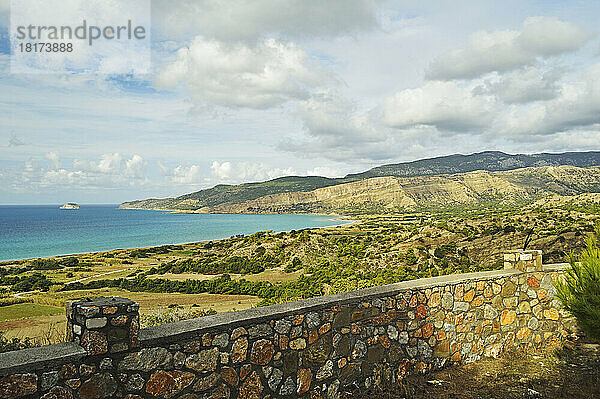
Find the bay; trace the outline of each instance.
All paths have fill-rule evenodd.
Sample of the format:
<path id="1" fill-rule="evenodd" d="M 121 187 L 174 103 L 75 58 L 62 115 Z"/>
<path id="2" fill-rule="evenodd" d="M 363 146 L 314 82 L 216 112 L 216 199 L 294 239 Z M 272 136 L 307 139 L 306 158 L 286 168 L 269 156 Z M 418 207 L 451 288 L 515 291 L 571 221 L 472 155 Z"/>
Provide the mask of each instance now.
<path id="1" fill-rule="evenodd" d="M 58 205 L 8 205 L 0 207 L 0 261 L 12 260 L 129 248 L 174 244 L 220 239 L 240 234 L 248 235 L 258 231 L 273 230 L 277 232 L 339 225 L 349 221 L 335 220 L 336 216 L 306 215 L 258 215 L 236 214 L 186 214 L 157 211 L 118 209 L 118 205 L 82 205 L 80 210 L 61 210 Z"/>

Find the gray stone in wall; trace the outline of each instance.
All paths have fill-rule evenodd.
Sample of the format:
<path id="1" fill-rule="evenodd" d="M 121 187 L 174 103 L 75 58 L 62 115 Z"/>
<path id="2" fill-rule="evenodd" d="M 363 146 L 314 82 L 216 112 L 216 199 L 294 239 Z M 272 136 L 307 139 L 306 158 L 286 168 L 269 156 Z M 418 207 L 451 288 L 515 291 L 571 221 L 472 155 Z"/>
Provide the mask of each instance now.
<path id="1" fill-rule="evenodd" d="M 317 381 L 321 381 L 329 378 L 333 376 L 333 361 L 331 360 L 327 360 L 324 365 L 320 367 L 316 374 L 316 377 Z"/>
<path id="2" fill-rule="evenodd" d="M 320 324 L 321 320 L 320 319 L 320 315 L 316 312 L 310 312 L 306 315 L 306 319 L 307 325 L 309 329 L 313 329 L 317 328 Z"/>
<path id="3" fill-rule="evenodd" d="M 387 333 L 390 339 L 395 340 L 399 339 L 398 338 L 398 330 L 395 326 L 391 325 L 390 324 L 387 328 Z"/>
<path id="4" fill-rule="evenodd" d="M 272 332 L 272 328 L 267 324 L 260 324 L 251 327 L 248 329 L 248 333 L 251 339 L 253 339 L 270 335 Z"/>
<path id="5" fill-rule="evenodd" d="M 423 360 L 427 360 L 431 359 L 433 355 L 433 351 L 429 345 L 423 340 L 419 340 L 417 346 L 418 353 L 420 354 L 423 359 Z"/>
<path id="6" fill-rule="evenodd" d="M 289 333 L 292 326 L 292 322 L 290 320 L 286 319 L 282 319 L 275 322 L 275 331 L 280 334 L 287 334 Z"/>
<path id="7" fill-rule="evenodd" d="M 355 359 L 361 359 L 365 356 L 367 352 L 367 348 L 366 344 L 362 341 L 361 340 L 357 340 L 355 344 L 354 348 L 352 352 L 352 358 Z"/>
<path id="8" fill-rule="evenodd" d="M 288 396 L 294 394 L 296 390 L 296 384 L 293 378 L 292 377 L 288 377 L 282 385 L 279 391 L 279 394 L 283 396 Z"/>
<path id="9" fill-rule="evenodd" d="M 465 312 L 469 310 L 469 303 L 465 302 L 454 302 L 453 306 L 452 308 L 454 312 Z"/>
<path id="10" fill-rule="evenodd" d="M 42 390 L 42 391 L 46 391 L 53 387 L 57 385 L 59 378 L 58 371 L 50 371 L 52 372 L 47 372 L 42 374 L 40 380 L 40 386 Z"/>
<path id="11" fill-rule="evenodd" d="M 119 363 L 118 368 L 121 371 L 142 371 L 147 372 L 158 369 L 170 369 L 172 365 L 173 356 L 167 349 L 159 347 L 157 348 L 146 348 L 128 355 Z"/>
<path id="12" fill-rule="evenodd" d="M 226 348 L 229 342 L 229 334 L 225 333 L 221 333 L 221 334 L 216 335 L 213 340 L 212 344 L 221 348 Z"/>
<path id="13" fill-rule="evenodd" d="M 488 304 L 486 304 L 484 310 L 484 317 L 489 320 L 494 319 L 498 317 L 498 313 L 496 309 Z"/>
<path id="14" fill-rule="evenodd" d="M 141 375 L 136 373 L 129 376 L 129 377 L 126 384 L 126 388 L 130 391 L 136 392 L 142 390 L 144 386 L 145 382 L 145 380 Z"/>
<path id="15" fill-rule="evenodd" d="M 283 374 L 283 372 L 279 369 L 278 368 L 274 368 L 269 378 L 268 379 L 268 385 L 271 390 L 275 392 L 276 392 L 278 387 L 282 380 Z"/>
<path id="16" fill-rule="evenodd" d="M 528 321 L 527 326 L 532 330 L 537 330 L 539 326 L 539 322 L 537 318 L 535 317 L 531 317 Z"/>
<path id="17" fill-rule="evenodd" d="M 447 310 L 451 310 L 453 307 L 454 301 L 454 297 L 452 293 L 448 292 L 444 292 L 442 295 L 441 304 L 443 308 Z"/>

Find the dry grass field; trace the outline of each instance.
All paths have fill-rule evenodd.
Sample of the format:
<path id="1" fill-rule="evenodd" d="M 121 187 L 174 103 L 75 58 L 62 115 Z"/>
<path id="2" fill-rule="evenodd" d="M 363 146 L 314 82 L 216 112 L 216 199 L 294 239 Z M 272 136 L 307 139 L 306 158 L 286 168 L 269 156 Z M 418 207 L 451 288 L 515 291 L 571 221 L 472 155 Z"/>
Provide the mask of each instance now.
<path id="1" fill-rule="evenodd" d="M 129 298 L 140 304 L 140 314 L 146 315 L 177 305 L 186 308 L 194 308 L 205 311 L 213 310 L 219 313 L 248 309 L 256 305 L 261 299 L 252 296 L 240 295 L 193 294 L 130 292 L 113 288 L 106 288 L 95 290 L 46 293 L 33 296 L 35 303 L 25 303 L 0 307 L 0 329 L 7 338 L 18 338 L 35 337 L 36 342 L 41 345 L 60 342 L 64 339 L 66 324 L 64 301 L 86 297 L 113 296 L 121 296 Z"/>

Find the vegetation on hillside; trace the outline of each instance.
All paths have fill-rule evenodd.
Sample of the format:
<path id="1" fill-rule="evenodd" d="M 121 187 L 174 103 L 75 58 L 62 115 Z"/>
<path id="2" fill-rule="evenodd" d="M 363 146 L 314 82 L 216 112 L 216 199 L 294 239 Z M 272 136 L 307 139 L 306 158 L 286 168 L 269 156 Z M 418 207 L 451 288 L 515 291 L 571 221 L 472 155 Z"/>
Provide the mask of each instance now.
<path id="1" fill-rule="evenodd" d="M 406 211 L 397 205 L 394 209 L 384 205 L 390 202 L 384 198 L 362 198 L 359 202 L 359 209 L 354 210 L 356 199 L 351 198 L 344 204 L 329 204 L 319 207 L 294 199 L 285 201 L 286 207 L 277 206 L 265 207 L 264 201 L 270 201 L 270 196 L 287 193 L 304 193 L 328 187 L 382 177 L 405 178 L 459 174 L 477 171 L 499 172 L 531 167 L 567 165 L 582 168 L 600 165 L 600 152 L 589 152 L 554 154 L 512 155 L 499 152 L 484 152 L 468 155 L 453 155 L 402 163 L 379 166 L 362 173 L 350 174 L 343 178 L 330 178 L 315 176 L 287 176 L 263 182 L 247 183 L 236 185 L 221 185 L 173 198 L 140 200 L 123 203 L 121 207 L 148 209 L 200 210 L 214 212 L 247 212 L 251 213 L 272 212 L 302 213 L 319 212 L 333 212 L 346 213 L 351 212 L 366 213 Z M 522 186 L 532 185 L 536 189 L 543 188 L 552 192 L 564 189 L 555 183 L 549 184 L 547 176 L 542 179 L 523 176 Z M 490 198 L 485 192 L 475 203 L 493 205 L 498 202 L 497 193 Z M 254 201 L 262 198 L 263 206 L 257 208 L 250 204 L 243 211 L 231 206 Z M 434 202 L 430 204 L 416 204 L 424 209 L 431 206 L 448 205 Z M 596 180 L 596 188 L 591 188 L 592 193 L 600 191 L 600 185 Z"/>
<path id="2" fill-rule="evenodd" d="M 530 167 L 567 165 L 581 167 L 600 165 L 600 152 L 572 152 L 553 154 L 544 153 L 540 154 L 508 154 L 498 151 L 487 151 L 468 155 L 458 154 L 395 164 L 382 165 L 361 173 L 351 174 L 346 177 L 361 179 L 386 176 L 404 177 L 423 176 L 430 176 L 444 174 L 464 173 L 478 170 L 495 171 L 504 171 Z"/>
<path id="3" fill-rule="evenodd" d="M 21 339 L 16 337 L 10 339 L 5 337 L 2 331 L 0 331 L 0 353 L 5 352 L 30 348 L 36 345 L 32 342 L 30 338 Z"/>
<path id="4" fill-rule="evenodd" d="M 563 280 L 556 281 L 557 295 L 565 309 L 575 316 L 581 328 L 588 337 L 600 341 L 600 227 L 600 223 L 596 227 L 595 237 L 591 236 L 586 239 L 586 246 L 578 256 L 572 253 L 569 258 L 571 268 L 567 270 Z"/>
<path id="5" fill-rule="evenodd" d="M 501 251 L 521 247 L 533 227 L 531 247 L 543 250 L 545 262 L 565 262 L 565 248 L 580 250 L 584 245 L 585 237 L 592 232 L 597 215 L 562 209 L 514 209 L 503 211 L 482 211 L 376 216 L 363 216 L 360 223 L 341 227 L 276 233 L 269 231 L 217 241 L 126 250 L 76 256 L 76 261 L 59 258 L 20 262 L 0 268 L 0 284 L 12 292 L 98 290 L 104 288 L 119 288 L 134 292 L 249 295 L 263 299 L 262 304 L 276 303 L 425 277 L 502 268 Z M 273 270 L 293 277 L 272 280 Z M 90 278 L 107 270 L 120 272 L 103 277 Z M 40 271 L 37 266 L 41 263 L 60 266 Z M 73 282 L 89 276 L 89 281 Z"/>
<path id="6" fill-rule="evenodd" d="M 263 182 L 247 183 L 236 185 L 229 185 L 221 184 L 209 189 L 202 190 L 174 198 L 142 200 L 127 202 L 121 206 L 136 208 L 151 209 L 155 208 L 166 209 L 194 210 L 206 207 L 213 207 L 218 205 L 239 203 L 274 194 L 303 191 L 309 191 L 351 181 L 353 179 L 334 179 L 317 176 L 287 176 Z"/>
<path id="7" fill-rule="evenodd" d="M 289 301 L 425 277 L 502 268 L 502 253 L 506 250 L 522 247 L 527 237 L 531 234 L 530 248 L 542 249 L 545 264 L 566 261 L 565 250 L 581 251 L 600 216 L 595 207 L 584 201 L 576 204 L 552 203 L 550 207 L 539 203 L 523 208 L 442 210 L 404 214 L 362 215 L 356 223 L 334 228 L 312 229 L 279 233 L 265 231 L 245 236 L 239 235 L 223 240 L 114 251 L 0 263 L 0 287 L 2 299 L 8 306 L 0 307 L 9 318 L 4 322 L 0 318 L 0 330 L 6 329 L 13 337 L 16 327 L 40 323 L 29 335 L 35 337 L 44 335 L 48 325 L 64 318 L 62 309 L 64 301 L 85 297 L 116 295 L 137 298 L 147 304 L 146 313 L 157 311 L 153 321 L 148 318 L 148 325 L 199 313 L 188 307 L 195 303 L 200 309 L 209 309 L 224 301 L 217 310 L 224 311 Z M 167 304 L 185 304 L 185 309 L 164 311 Z M 14 297 L 15 293 L 37 291 L 37 294 Z M 14 304 L 23 300 L 34 302 Z M 18 322 L 14 317 L 27 319 Z"/>

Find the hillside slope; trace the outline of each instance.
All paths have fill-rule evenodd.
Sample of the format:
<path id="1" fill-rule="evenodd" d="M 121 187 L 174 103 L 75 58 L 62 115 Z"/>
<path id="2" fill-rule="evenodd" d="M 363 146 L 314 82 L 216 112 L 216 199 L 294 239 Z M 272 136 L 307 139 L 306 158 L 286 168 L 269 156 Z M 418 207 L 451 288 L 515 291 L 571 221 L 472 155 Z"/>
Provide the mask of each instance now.
<path id="1" fill-rule="evenodd" d="M 549 153 L 531 154 L 508 154 L 497 151 L 487 151 L 468 155 L 457 154 L 402 163 L 383 165 L 361 173 L 347 175 L 346 178 L 361 179 L 386 176 L 405 177 L 428 176 L 444 174 L 466 173 L 479 170 L 494 171 L 504 171 L 530 167 L 553 166 L 567 165 L 579 167 L 600 166 L 600 152 L 570 152 L 554 154 Z"/>
<path id="2" fill-rule="evenodd" d="M 255 199 L 268 195 L 282 193 L 305 191 L 311 191 L 318 188 L 331 186 L 351 181 L 353 180 L 341 178 L 337 179 L 316 176 L 289 176 L 275 179 L 264 182 L 246 183 L 238 185 L 218 185 L 212 188 L 203 190 L 173 198 L 157 199 L 147 199 L 122 203 L 120 208 L 133 209 L 166 209 L 189 210 L 207 210 L 215 206 L 223 204 L 233 204 Z"/>
<path id="3" fill-rule="evenodd" d="M 238 204 L 217 206 L 210 208 L 210 212 L 225 213 L 352 213 L 356 212 L 379 213 L 469 207 L 496 206 L 510 206 L 532 203 L 537 200 L 557 196 L 571 196 L 589 192 L 600 192 L 600 168 L 580 168 L 567 166 L 518 169 L 514 171 L 498 172 L 479 171 L 460 174 L 412 178 L 379 177 L 317 189 L 310 192 L 299 192 L 271 195 Z"/>
<path id="4" fill-rule="evenodd" d="M 212 212 L 218 209 L 233 209 L 238 205 L 265 197 L 281 194 L 309 192 L 338 185 L 361 181 L 377 177 L 387 177 L 408 178 L 422 176 L 426 177 L 480 171 L 505 171 L 528 167 L 568 165 L 578 167 L 600 166 L 600 152 L 576 152 L 557 154 L 512 155 L 499 152 L 483 152 L 469 155 L 453 155 L 397 164 L 383 165 L 362 173 L 348 175 L 343 178 L 330 178 L 315 176 L 287 176 L 263 182 L 249 183 L 237 185 L 221 185 L 173 198 L 140 200 L 122 203 L 121 208 L 146 209 L 167 209 Z M 370 187 L 380 190 L 382 186 L 389 186 L 389 181 L 385 180 L 376 183 L 370 182 Z M 398 197 L 395 201 L 407 207 L 409 200 Z M 288 195 L 288 202 L 293 197 L 304 203 L 300 195 Z M 302 205 L 298 205 L 298 212 L 305 212 Z"/>

